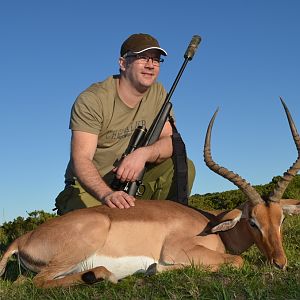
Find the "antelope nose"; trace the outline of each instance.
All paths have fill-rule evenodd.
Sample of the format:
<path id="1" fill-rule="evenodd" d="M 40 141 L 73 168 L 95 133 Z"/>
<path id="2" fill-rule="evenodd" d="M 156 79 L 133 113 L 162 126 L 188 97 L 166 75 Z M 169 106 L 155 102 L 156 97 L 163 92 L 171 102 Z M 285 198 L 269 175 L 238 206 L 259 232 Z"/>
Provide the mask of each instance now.
<path id="1" fill-rule="evenodd" d="M 285 270 L 287 265 L 287 261 L 286 259 L 282 260 L 275 260 L 274 258 L 273 263 L 277 268 L 278 268 L 282 270 Z"/>

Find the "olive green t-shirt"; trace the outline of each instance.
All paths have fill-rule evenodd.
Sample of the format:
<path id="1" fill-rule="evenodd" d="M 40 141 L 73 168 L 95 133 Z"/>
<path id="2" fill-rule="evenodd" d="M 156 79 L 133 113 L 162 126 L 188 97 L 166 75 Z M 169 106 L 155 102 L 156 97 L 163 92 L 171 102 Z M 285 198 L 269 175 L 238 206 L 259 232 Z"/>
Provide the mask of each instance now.
<path id="1" fill-rule="evenodd" d="M 93 162 L 102 177 L 114 168 L 114 163 L 122 156 L 128 145 L 130 138 L 137 127 L 143 124 L 148 130 L 154 119 L 158 113 L 166 97 L 166 92 L 162 84 L 157 82 L 152 85 L 140 102 L 133 108 L 128 107 L 119 97 L 117 91 L 117 86 L 118 76 L 112 76 L 101 82 L 93 84 L 79 95 L 72 108 L 69 128 L 75 131 L 82 131 L 98 135 L 98 142 L 94 157 Z M 66 179 L 71 179 L 76 177 L 72 169 L 71 163 L 69 163 L 65 175 Z"/>

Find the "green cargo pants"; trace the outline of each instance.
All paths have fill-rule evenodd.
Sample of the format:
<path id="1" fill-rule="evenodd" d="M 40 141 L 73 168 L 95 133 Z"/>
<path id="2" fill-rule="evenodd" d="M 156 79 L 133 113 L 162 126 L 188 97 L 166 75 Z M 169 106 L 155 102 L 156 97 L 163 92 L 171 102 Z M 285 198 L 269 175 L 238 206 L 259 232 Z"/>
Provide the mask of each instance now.
<path id="1" fill-rule="evenodd" d="M 161 199 L 161 200 L 174 198 L 176 196 L 175 181 L 173 180 L 174 174 L 174 167 L 172 159 L 170 158 L 160 164 L 150 166 L 147 170 L 143 178 L 144 190 L 143 195 L 135 197 L 138 199 Z M 57 209 L 57 213 L 61 215 L 76 209 L 100 205 L 102 204 L 82 188 L 79 182 L 75 180 L 74 184 L 65 187 L 65 189 L 59 194 L 55 200 L 55 205 Z M 189 193 L 190 195 L 195 176 L 195 168 L 193 162 L 188 159 L 188 179 Z"/>

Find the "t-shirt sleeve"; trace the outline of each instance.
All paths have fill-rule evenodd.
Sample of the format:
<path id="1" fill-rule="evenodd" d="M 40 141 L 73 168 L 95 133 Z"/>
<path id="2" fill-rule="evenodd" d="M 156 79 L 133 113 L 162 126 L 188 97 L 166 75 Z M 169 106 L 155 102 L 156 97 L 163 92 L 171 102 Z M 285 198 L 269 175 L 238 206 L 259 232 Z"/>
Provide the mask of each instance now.
<path id="1" fill-rule="evenodd" d="M 78 96 L 72 108 L 71 112 L 70 123 L 69 128 L 73 130 L 82 131 L 94 134 L 99 134 L 102 128 L 103 120 L 103 111 L 102 104 L 100 100 L 93 92 L 85 91 Z"/>

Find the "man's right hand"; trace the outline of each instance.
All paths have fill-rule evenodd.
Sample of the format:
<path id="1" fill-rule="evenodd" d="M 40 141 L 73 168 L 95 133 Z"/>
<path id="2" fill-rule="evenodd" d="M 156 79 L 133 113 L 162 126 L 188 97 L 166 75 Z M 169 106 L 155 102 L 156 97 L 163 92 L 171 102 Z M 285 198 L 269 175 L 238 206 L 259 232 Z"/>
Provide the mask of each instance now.
<path id="1" fill-rule="evenodd" d="M 132 196 L 128 195 L 126 192 L 122 191 L 112 191 L 103 197 L 101 202 L 111 208 L 121 208 L 119 209 L 129 208 L 135 206 L 135 203 L 134 203 L 136 199 Z"/>

